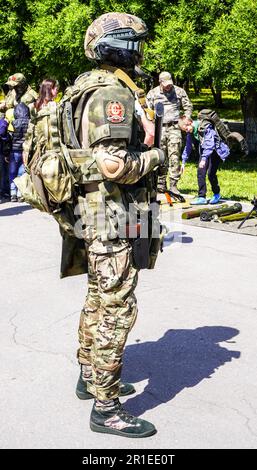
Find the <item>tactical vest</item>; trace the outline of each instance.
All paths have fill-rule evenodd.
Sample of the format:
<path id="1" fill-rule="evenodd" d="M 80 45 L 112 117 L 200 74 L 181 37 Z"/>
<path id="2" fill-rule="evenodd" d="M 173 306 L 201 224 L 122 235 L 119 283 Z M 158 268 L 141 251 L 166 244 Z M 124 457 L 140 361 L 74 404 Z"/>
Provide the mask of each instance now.
<path id="1" fill-rule="evenodd" d="M 127 140 L 128 144 L 132 144 L 133 136 L 133 129 L 136 125 L 133 114 L 134 112 L 134 97 L 128 88 L 124 88 L 118 79 L 115 75 L 105 70 L 95 70 L 93 71 L 84 73 L 77 78 L 73 86 L 68 87 L 59 105 L 59 121 L 62 145 L 62 149 L 74 176 L 78 184 L 86 184 L 90 182 L 100 182 L 104 180 L 103 176 L 98 170 L 95 160 L 92 156 L 92 151 L 91 146 L 106 140 L 118 138 Z M 126 119 L 119 125 L 116 123 L 112 124 L 111 120 L 106 119 L 106 111 L 100 107 L 117 99 L 117 92 L 126 105 Z M 89 127 L 88 132 L 89 148 L 82 149 L 79 142 L 79 136 L 83 111 L 89 96 L 91 96 L 92 100 L 89 112 Z M 102 104 L 102 98 L 98 99 L 100 90 L 107 86 L 106 102 Z"/>
<path id="2" fill-rule="evenodd" d="M 120 227 L 126 224 L 127 214 L 124 208 L 128 209 L 130 203 L 141 204 L 146 201 L 146 188 L 139 187 L 140 185 L 129 185 L 129 189 L 116 183 L 106 180 L 99 171 L 91 149 L 102 141 L 107 142 L 117 139 L 126 141 L 129 151 L 141 150 L 139 139 L 139 125 L 134 114 L 135 99 L 134 92 L 139 92 L 141 101 L 143 97 L 140 90 L 125 73 L 118 69 L 114 69 L 117 75 L 106 70 L 95 70 L 89 73 L 85 73 L 78 77 L 73 86 L 68 88 L 60 103 L 59 114 L 62 140 L 65 145 L 64 150 L 66 158 L 70 160 L 70 166 L 78 184 L 87 185 L 87 183 L 97 182 L 99 191 L 104 199 L 106 207 L 106 225 L 102 230 L 98 227 L 97 235 L 102 242 L 118 238 Z M 79 138 L 82 116 L 86 101 L 88 105 L 88 138 L 89 148 L 85 149 L 80 148 Z M 94 197 L 96 200 L 96 194 L 86 198 L 92 209 Z M 83 201 L 81 209 L 82 214 L 87 212 L 87 202 Z M 118 102 L 117 109 L 114 108 Z"/>

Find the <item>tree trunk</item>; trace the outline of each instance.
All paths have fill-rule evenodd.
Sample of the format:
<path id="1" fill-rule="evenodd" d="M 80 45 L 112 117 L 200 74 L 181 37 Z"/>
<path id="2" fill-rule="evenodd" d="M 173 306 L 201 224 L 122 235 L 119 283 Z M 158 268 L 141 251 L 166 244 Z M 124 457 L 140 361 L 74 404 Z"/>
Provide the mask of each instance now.
<path id="1" fill-rule="evenodd" d="M 200 95 L 200 87 L 197 85 L 195 80 L 193 78 L 193 84 L 195 95 L 198 96 Z"/>
<path id="2" fill-rule="evenodd" d="M 221 89 L 215 89 L 212 83 L 210 86 L 214 100 L 215 106 L 215 108 L 223 108 L 222 95 L 222 93 Z"/>
<path id="3" fill-rule="evenodd" d="M 244 122 L 246 139 L 250 155 L 257 157 L 257 92 L 255 88 L 249 86 L 246 91 L 246 92 L 241 94 L 241 105 L 244 118 Z"/>
<path id="4" fill-rule="evenodd" d="M 185 79 L 187 80 L 184 80 L 183 85 L 183 89 L 187 92 L 185 93 L 189 93 L 189 79 Z"/>

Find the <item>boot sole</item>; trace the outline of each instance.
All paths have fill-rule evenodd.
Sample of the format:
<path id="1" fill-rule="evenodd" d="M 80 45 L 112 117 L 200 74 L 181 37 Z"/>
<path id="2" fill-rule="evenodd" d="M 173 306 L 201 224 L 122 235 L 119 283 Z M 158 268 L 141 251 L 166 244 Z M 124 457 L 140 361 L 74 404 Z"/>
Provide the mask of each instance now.
<path id="1" fill-rule="evenodd" d="M 156 428 L 151 431 L 147 431 L 141 434 L 134 434 L 123 432 L 115 429 L 104 427 L 106 426 L 101 426 L 94 423 L 90 422 L 90 427 L 91 431 L 95 432 L 112 434 L 117 435 L 124 437 L 135 438 L 140 438 L 149 437 L 157 433 L 157 432 Z"/>
<path id="2" fill-rule="evenodd" d="M 96 398 L 91 394 L 89 393 L 80 392 L 76 390 L 76 396 L 81 400 L 88 400 Z M 122 397 L 130 395 L 135 393 L 136 392 L 135 388 L 133 391 L 128 391 L 130 392 L 120 394 L 119 396 Z"/>

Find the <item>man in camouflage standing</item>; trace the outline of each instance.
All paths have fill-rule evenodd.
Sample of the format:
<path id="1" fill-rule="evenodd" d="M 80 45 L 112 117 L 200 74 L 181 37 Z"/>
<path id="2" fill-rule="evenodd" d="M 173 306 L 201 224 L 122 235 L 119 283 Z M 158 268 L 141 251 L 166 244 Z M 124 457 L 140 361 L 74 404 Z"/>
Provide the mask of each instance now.
<path id="1" fill-rule="evenodd" d="M 137 314 L 137 305 L 134 291 L 137 284 L 139 268 L 147 267 L 141 265 L 142 250 L 135 244 L 142 241 L 136 235 L 133 243 L 128 232 L 129 208 L 131 204 L 136 208 L 142 207 L 148 211 L 150 201 L 145 179 L 149 173 L 165 162 L 162 150 L 154 148 L 149 150 L 140 144 L 139 137 L 143 126 L 149 144 L 147 118 L 135 91 L 136 86 L 127 73 L 132 74 L 143 57 L 143 45 L 147 32 L 146 24 L 139 18 L 125 13 L 107 13 L 96 19 L 88 29 L 85 38 L 85 53 L 88 58 L 98 62 L 100 68 L 81 74 L 75 82 L 74 89 L 84 86 L 82 119 L 77 133 L 83 152 L 91 156 L 86 167 L 84 194 L 78 197 L 83 227 L 83 237 L 85 241 L 88 261 L 88 293 L 80 316 L 78 361 L 81 366 L 81 372 L 75 393 L 81 399 L 95 398 L 90 420 L 90 426 L 92 431 L 137 438 L 151 436 L 156 432 L 154 425 L 145 420 L 132 416 L 124 410 L 119 401 L 119 396 L 135 392 L 133 385 L 120 382 L 123 352 L 128 334 L 135 322 Z M 105 228 L 98 226 L 97 218 L 103 204 L 105 212 Z M 125 223 L 125 232 L 121 233 L 118 227 Z M 151 264 L 151 255 L 147 250 L 147 263 Z M 141 224 L 136 222 L 135 227 L 137 231 Z"/>
<path id="2" fill-rule="evenodd" d="M 162 72 L 159 76 L 159 86 L 149 91 L 147 95 L 147 101 L 150 108 L 154 109 L 156 104 L 159 102 L 163 103 L 164 109 L 163 127 L 162 136 L 161 147 L 168 159 L 169 166 L 168 169 L 168 174 L 171 192 L 175 197 L 180 195 L 177 185 L 181 175 L 180 159 L 182 147 L 182 134 L 178 124 L 181 112 L 190 119 L 193 107 L 185 90 L 173 84 L 172 78 L 170 72 Z M 164 193 L 166 186 L 166 175 L 164 175 L 159 177 L 159 191 Z"/>
<path id="3" fill-rule="evenodd" d="M 32 103 L 37 99 L 37 94 L 27 83 L 25 76 L 21 73 L 16 73 L 8 78 L 6 85 L 9 86 L 9 90 L 4 101 L 0 103 L 0 109 L 4 110 L 4 111 L 8 109 L 13 108 L 19 103 L 23 103 L 29 107 L 31 107 Z"/>

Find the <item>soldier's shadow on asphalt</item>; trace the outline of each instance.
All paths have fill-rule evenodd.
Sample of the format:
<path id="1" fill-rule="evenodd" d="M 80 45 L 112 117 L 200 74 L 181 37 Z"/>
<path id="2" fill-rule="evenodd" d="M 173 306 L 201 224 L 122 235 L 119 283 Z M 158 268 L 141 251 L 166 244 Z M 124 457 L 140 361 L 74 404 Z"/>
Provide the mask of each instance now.
<path id="1" fill-rule="evenodd" d="M 24 212 L 29 210 L 33 210 L 33 208 L 29 205 L 20 204 L 17 206 L 11 207 L 5 208 L 7 209 L 2 209 L 0 205 L 0 217 L 4 216 L 8 216 L 17 215 Z"/>
<path id="2" fill-rule="evenodd" d="M 136 383 L 148 379 L 148 383 L 142 393 L 127 400 L 125 406 L 127 410 L 137 416 L 145 412 L 171 400 L 180 392 L 186 388 L 194 387 L 204 379 L 209 378 L 221 367 L 232 360 L 240 357 L 240 351 L 230 350 L 217 343 L 222 342 L 235 343 L 231 339 L 240 332 L 236 329 L 224 326 L 207 326 L 189 330 L 168 330 L 163 337 L 156 341 L 128 345 L 125 351 L 122 381 Z"/>

